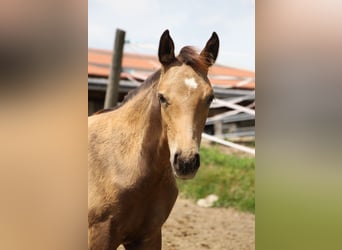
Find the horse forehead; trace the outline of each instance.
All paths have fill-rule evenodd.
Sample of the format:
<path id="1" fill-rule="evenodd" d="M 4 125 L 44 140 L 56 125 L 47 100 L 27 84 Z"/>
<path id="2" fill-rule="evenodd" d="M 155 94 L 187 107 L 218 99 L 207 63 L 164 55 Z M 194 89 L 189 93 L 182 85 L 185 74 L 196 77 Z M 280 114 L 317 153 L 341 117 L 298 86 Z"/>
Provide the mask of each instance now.
<path id="1" fill-rule="evenodd" d="M 167 83 L 174 86 L 176 84 L 181 88 L 185 88 L 189 89 L 194 90 L 198 89 L 200 86 L 207 85 L 207 82 L 189 66 L 184 64 L 181 66 L 175 67 L 170 69 L 166 77 L 167 79 Z"/>

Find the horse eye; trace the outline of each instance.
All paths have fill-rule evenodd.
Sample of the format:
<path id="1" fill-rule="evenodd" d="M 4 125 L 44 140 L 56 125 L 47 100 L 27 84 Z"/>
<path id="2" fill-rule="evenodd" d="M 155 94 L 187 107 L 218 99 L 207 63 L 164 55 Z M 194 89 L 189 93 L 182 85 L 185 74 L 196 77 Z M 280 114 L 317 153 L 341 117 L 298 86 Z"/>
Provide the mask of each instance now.
<path id="1" fill-rule="evenodd" d="M 159 100 L 161 104 L 168 104 L 167 100 L 166 99 L 163 95 L 159 93 L 158 96 Z"/>
<path id="2" fill-rule="evenodd" d="M 212 95 L 208 97 L 207 102 L 209 105 L 211 104 L 214 98 L 214 95 Z"/>

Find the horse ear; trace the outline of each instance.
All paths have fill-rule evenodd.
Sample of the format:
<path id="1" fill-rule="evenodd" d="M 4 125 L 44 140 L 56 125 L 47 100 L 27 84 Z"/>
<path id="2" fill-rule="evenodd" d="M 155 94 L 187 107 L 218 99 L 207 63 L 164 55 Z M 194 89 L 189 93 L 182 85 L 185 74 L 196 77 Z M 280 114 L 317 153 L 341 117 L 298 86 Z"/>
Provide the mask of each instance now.
<path id="1" fill-rule="evenodd" d="M 158 54 L 160 63 L 164 66 L 166 66 L 173 62 L 175 60 L 174 47 L 174 43 L 172 39 L 169 34 L 169 30 L 165 30 L 162 35 L 160 39 L 159 46 Z"/>
<path id="2" fill-rule="evenodd" d="M 205 48 L 201 51 L 200 55 L 204 57 L 206 60 L 208 67 L 212 66 L 215 62 L 218 55 L 219 45 L 219 40 L 218 36 L 216 32 L 213 32 L 211 37 L 210 38 L 207 42 Z"/>

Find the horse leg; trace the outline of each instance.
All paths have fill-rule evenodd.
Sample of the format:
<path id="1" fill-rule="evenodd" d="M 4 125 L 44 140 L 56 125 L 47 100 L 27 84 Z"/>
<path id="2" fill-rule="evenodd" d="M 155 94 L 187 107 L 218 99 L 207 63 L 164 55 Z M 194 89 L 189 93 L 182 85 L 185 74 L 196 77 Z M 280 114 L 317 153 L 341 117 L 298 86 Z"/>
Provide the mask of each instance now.
<path id="1" fill-rule="evenodd" d="M 142 239 L 139 240 L 128 244 L 125 244 L 124 246 L 126 250 L 161 250 L 161 230 L 159 230 L 155 233 L 150 235 L 148 235 Z"/>
<path id="2" fill-rule="evenodd" d="M 112 235 L 111 234 L 111 221 L 109 217 L 107 220 L 94 224 L 89 228 L 88 229 L 88 249 L 91 250 L 110 250 L 115 249 L 119 246 L 118 245 L 114 240 Z"/>

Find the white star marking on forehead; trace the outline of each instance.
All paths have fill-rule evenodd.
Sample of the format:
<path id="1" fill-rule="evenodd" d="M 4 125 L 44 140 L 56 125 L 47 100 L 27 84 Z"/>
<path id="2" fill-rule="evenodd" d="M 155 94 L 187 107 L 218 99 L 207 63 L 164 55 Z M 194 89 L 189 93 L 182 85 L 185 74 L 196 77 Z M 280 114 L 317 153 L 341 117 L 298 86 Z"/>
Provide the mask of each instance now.
<path id="1" fill-rule="evenodd" d="M 198 83 L 196 82 L 194 78 L 186 78 L 184 81 L 187 86 L 193 89 L 196 89 L 198 87 Z"/>

